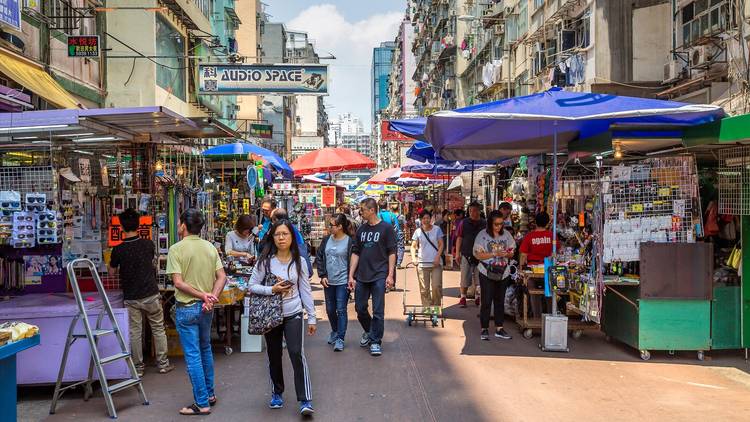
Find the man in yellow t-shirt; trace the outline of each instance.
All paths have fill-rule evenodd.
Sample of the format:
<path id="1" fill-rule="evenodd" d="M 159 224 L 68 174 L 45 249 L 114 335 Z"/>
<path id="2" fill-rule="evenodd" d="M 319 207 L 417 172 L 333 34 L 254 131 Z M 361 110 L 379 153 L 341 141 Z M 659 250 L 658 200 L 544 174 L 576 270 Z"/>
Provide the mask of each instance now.
<path id="1" fill-rule="evenodd" d="M 167 262 L 167 274 L 171 274 L 174 284 L 177 304 L 175 317 L 177 330 L 180 338 L 187 370 L 192 386 L 195 403 L 180 410 L 180 414 L 210 414 L 210 404 L 215 404 L 213 359 L 210 341 L 210 332 L 214 306 L 225 284 L 226 276 L 217 249 L 209 242 L 200 238 L 199 235 L 205 223 L 205 218 L 201 211 L 189 208 L 180 215 L 178 233 L 182 240 L 170 247 Z"/>

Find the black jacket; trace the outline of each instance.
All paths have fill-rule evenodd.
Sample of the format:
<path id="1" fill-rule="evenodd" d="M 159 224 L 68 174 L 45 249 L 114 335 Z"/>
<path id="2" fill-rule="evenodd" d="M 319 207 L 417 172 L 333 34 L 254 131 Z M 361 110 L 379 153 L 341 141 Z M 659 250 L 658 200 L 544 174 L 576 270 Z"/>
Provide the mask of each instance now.
<path id="1" fill-rule="evenodd" d="M 332 236 L 328 235 L 322 241 L 317 251 L 315 261 L 319 278 L 327 278 L 327 272 L 325 251 L 328 240 Z M 353 241 L 350 235 L 347 242 L 347 254 L 350 258 L 351 256 Z M 350 260 L 347 260 L 347 275 L 350 268 Z"/>

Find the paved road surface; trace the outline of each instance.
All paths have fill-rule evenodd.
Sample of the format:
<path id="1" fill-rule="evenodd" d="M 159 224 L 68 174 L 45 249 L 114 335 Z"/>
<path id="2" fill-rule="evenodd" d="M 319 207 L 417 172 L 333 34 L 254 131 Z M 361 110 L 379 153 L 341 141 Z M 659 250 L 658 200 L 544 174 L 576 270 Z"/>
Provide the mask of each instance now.
<path id="1" fill-rule="evenodd" d="M 655 352 L 650 362 L 641 362 L 636 352 L 622 345 L 607 343 L 600 333 L 587 334 L 579 340 L 570 340 L 570 354 L 543 353 L 538 348 L 538 337 L 528 341 L 522 338 L 513 322 L 506 324 L 513 340 L 480 342 L 476 306 L 461 309 L 457 305 L 458 272 L 445 272 L 446 328 L 407 327 L 401 315 L 401 292 L 392 292 L 387 295 L 384 355 L 375 359 L 356 344 L 361 332 L 351 302 L 349 310 L 348 348 L 342 353 L 334 354 L 326 343 L 329 327 L 324 315 L 321 289 L 316 286 L 315 294 L 321 328 L 318 335 L 306 341 L 305 349 L 311 372 L 317 421 L 598 421 L 747 421 L 750 414 L 750 368 L 737 352 L 708 355 L 706 362 L 698 362 L 693 352 L 671 357 Z M 291 367 L 285 357 L 287 387 L 287 407 L 280 410 L 268 410 L 269 387 L 265 354 L 234 354 L 228 357 L 216 346 L 217 393 L 220 402 L 212 415 L 201 419 L 219 421 L 299 421 L 293 394 Z M 159 375 L 152 366 L 145 375 L 145 387 L 152 405 L 141 406 L 134 391 L 122 392 L 114 397 L 121 421 L 177 421 L 186 419 L 176 413 L 179 408 L 192 402 L 191 391 L 182 361 L 176 360 L 177 369 L 168 375 Z M 35 387 L 20 389 L 19 421 L 80 421 L 107 420 L 104 402 L 100 395 L 87 402 L 82 401 L 80 391 L 70 392 L 58 406 L 57 415 L 47 415 L 52 389 Z M 399 270 L 399 284 L 404 280 L 404 272 Z"/>

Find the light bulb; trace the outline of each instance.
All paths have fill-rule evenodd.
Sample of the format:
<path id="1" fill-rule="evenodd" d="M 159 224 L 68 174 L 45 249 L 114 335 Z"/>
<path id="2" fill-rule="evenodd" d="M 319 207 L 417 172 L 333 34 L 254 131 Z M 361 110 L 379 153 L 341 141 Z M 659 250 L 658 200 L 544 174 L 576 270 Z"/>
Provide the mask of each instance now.
<path id="1" fill-rule="evenodd" d="M 162 171 L 163 171 L 163 163 L 160 161 L 162 160 L 157 160 L 155 164 L 155 169 L 157 172 Z"/>
<path id="2" fill-rule="evenodd" d="M 614 145 L 614 158 L 619 160 L 623 158 L 623 154 L 621 145 L 618 143 Z"/>
<path id="3" fill-rule="evenodd" d="M 185 172 L 183 167 L 179 166 L 178 165 L 176 172 L 177 176 L 183 176 Z"/>

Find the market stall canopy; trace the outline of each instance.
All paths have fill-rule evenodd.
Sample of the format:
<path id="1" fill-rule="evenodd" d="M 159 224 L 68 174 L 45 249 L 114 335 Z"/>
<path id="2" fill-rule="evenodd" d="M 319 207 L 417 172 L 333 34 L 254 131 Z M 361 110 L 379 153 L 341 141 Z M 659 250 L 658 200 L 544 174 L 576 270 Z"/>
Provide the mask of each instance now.
<path id="1" fill-rule="evenodd" d="M 303 155 L 291 163 L 291 167 L 294 171 L 294 176 L 300 176 L 322 172 L 329 173 L 336 173 L 350 170 L 371 169 L 376 167 L 376 163 L 367 157 L 355 151 L 344 148 L 324 148 Z"/>
<path id="2" fill-rule="evenodd" d="M 32 136 L 45 139 L 51 135 L 57 138 L 69 138 L 78 143 L 103 143 L 130 140 L 137 136 L 152 134 L 163 134 L 178 139 L 189 138 L 203 127 L 213 123 L 203 119 L 192 120 L 161 106 L 150 107 L 83 109 L 31 111 L 15 113 L 0 113 L 0 141 L 13 142 L 18 138 L 28 139 Z M 168 141 L 164 137 L 159 142 Z M 206 132 L 202 137 L 208 137 Z"/>
<path id="3" fill-rule="evenodd" d="M 284 177 L 290 179 L 294 176 L 294 172 L 290 166 L 278 155 L 272 151 L 253 144 L 240 142 L 221 145 L 204 150 L 202 154 L 207 157 L 219 159 L 236 159 L 240 157 L 250 160 L 254 160 L 258 158 L 262 159 L 278 172 L 281 172 Z"/>
<path id="4" fill-rule="evenodd" d="M 401 177 L 396 179 L 394 183 L 399 186 L 415 186 L 432 185 L 443 184 L 448 181 L 444 179 L 424 178 L 405 177 Z"/>
<path id="5" fill-rule="evenodd" d="M 365 183 L 370 184 L 378 184 L 382 185 L 387 184 L 393 184 L 392 180 L 399 177 L 402 171 L 397 167 L 393 167 L 379 172 L 365 182 Z"/>
<path id="6" fill-rule="evenodd" d="M 555 133 L 561 150 L 570 141 L 577 138 L 587 138 L 616 128 L 620 130 L 633 130 L 637 128 L 652 128 L 656 126 L 687 127 L 708 123 L 725 117 L 724 111 L 718 106 L 693 104 L 604 94 L 566 92 L 559 88 L 553 88 L 545 92 L 476 105 L 452 111 L 441 111 L 430 116 L 425 131 L 426 138 L 443 159 L 464 160 L 510 157 L 551 152 Z"/>
<path id="7" fill-rule="evenodd" d="M 0 72 L 24 87 L 43 98 L 46 101 L 56 107 L 63 109 L 75 109 L 79 108 L 79 102 L 46 72 L 42 66 L 20 56 L 14 54 L 4 49 L 0 49 Z"/>
<path id="8" fill-rule="evenodd" d="M 462 189 L 463 187 L 463 178 L 460 176 L 455 176 L 447 188 L 447 190 L 458 189 Z"/>
<path id="9" fill-rule="evenodd" d="M 419 140 L 424 140 L 424 130 L 427 123 L 427 118 L 422 117 L 411 119 L 391 120 L 389 123 L 389 129 Z"/>

